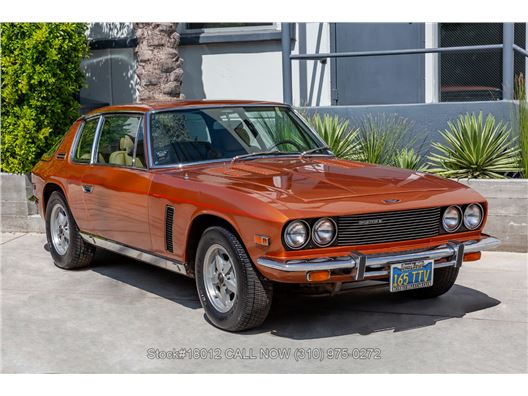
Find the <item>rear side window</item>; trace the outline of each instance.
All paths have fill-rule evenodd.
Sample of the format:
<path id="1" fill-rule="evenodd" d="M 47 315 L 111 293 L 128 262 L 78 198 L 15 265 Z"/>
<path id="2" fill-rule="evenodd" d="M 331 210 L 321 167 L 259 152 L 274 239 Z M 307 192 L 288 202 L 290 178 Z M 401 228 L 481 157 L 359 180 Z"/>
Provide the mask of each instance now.
<path id="1" fill-rule="evenodd" d="M 142 117 L 134 115 L 110 115 L 105 116 L 103 126 L 101 130 L 97 153 L 97 163 L 113 165 L 144 168 L 144 158 L 133 158 L 136 151 L 136 143 L 140 129 Z M 141 142 L 143 141 L 141 132 L 140 137 Z"/>
<path id="2" fill-rule="evenodd" d="M 87 121 L 84 124 L 81 131 L 75 152 L 73 157 L 76 162 L 80 162 L 89 163 L 91 158 L 92 148 L 97 126 L 99 119 L 95 118 Z"/>

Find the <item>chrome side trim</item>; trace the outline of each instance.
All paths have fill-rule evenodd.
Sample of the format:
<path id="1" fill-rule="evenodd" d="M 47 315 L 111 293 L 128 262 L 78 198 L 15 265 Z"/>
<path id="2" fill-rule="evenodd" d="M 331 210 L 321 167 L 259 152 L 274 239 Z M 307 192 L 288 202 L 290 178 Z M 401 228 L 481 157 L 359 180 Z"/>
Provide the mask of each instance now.
<path id="1" fill-rule="evenodd" d="M 183 263 L 155 255 L 123 245 L 119 243 L 100 237 L 91 234 L 80 232 L 81 237 L 87 242 L 91 244 L 117 253 L 158 267 L 166 269 L 170 271 L 185 275 L 189 275 Z"/>
<path id="2" fill-rule="evenodd" d="M 356 280 L 360 280 L 377 275 L 384 275 L 388 273 L 383 268 L 388 265 L 407 261 L 434 260 L 449 258 L 448 262 L 435 264 L 436 268 L 451 266 L 460 266 L 463 258 L 463 254 L 467 253 L 478 252 L 495 248 L 502 243 L 496 237 L 486 236 L 479 240 L 468 241 L 461 243 L 453 241 L 446 245 L 442 245 L 429 250 L 421 250 L 409 252 L 384 255 L 366 255 L 356 252 L 352 252 L 350 256 L 334 257 L 323 258 L 307 260 L 297 260 L 279 261 L 264 257 L 257 258 L 257 264 L 272 269 L 289 272 L 301 272 L 319 270 L 351 269 L 358 268 L 356 272 Z M 368 271 L 368 269 L 374 269 L 374 271 Z M 377 272 L 376 269 L 382 269 Z"/>

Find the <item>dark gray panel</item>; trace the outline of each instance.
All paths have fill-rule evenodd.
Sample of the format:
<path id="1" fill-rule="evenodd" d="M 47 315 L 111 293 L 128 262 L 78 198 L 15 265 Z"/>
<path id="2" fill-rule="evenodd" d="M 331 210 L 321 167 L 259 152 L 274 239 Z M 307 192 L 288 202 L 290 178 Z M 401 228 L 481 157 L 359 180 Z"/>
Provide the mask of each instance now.
<path id="1" fill-rule="evenodd" d="M 448 121 L 455 121 L 461 114 L 472 113 L 478 114 L 482 112 L 484 117 L 491 113 L 496 118 L 496 122 L 508 122 L 511 126 L 512 118 L 516 113 L 518 107 L 514 101 L 488 101 L 486 102 L 454 102 L 395 105 L 332 106 L 324 107 L 307 107 L 303 108 L 309 114 L 317 113 L 335 115 L 350 121 L 352 127 L 356 126 L 359 120 L 369 114 L 374 116 L 384 114 L 396 114 L 407 119 L 412 122 L 414 126 L 410 134 L 415 140 L 415 148 L 425 155 L 430 151 L 431 142 L 444 141 L 439 132 L 448 128 Z"/>
<path id="2" fill-rule="evenodd" d="M 337 91 L 337 104 L 341 105 L 364 104 L 380 104 L 419 103 L 424 101 L 425 95 L 424 75 L 425 71 L 424 60 L 424 55 L 398 55 L 354 58 L 340 58 L 334 61 L 333 74 L 334 87 Z M 425 38 L 425 25 L 421 23 L 336 23 L 333 37 L 333 49 L 337 52 L 367 51 L 401 49 L 424 48 Z"/>

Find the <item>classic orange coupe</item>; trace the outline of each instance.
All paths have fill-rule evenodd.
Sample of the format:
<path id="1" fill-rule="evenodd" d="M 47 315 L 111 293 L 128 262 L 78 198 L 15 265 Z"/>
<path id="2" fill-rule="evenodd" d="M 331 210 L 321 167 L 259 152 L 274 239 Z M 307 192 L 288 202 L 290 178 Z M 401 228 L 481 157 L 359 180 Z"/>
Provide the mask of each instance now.
<path id="1" fill-rule="evenodd" d="M 321 139 L 293 109 L 281 103 L 239 101 L 179 101 L 170 103 L 103 107 L 77 120 L 61 142 L 42 158 L 33 170 L 33 184 L 40 212 L 45 220 L 48 245 L 55 264 L 60 268 L 73 269 L 89 265 L 97 246 L 195 278 L 200 300 L 210 321 L 222 329 L 237 331 L 260 325 L 269 313 L 275 282 L 301 284 L 334 293 L 347 288 L 355 282 L 386 281 L 391 292 L 400 292 L 419 298 L 436 297 L 448 291 L 455 282 L 463 261 L 479 260 L 481 250 L 497 247 L 500 241 L 481 232 L 486 219 L 487 201 L 480 195 L 462 184 L 419 172 L 337 159 Z"/>

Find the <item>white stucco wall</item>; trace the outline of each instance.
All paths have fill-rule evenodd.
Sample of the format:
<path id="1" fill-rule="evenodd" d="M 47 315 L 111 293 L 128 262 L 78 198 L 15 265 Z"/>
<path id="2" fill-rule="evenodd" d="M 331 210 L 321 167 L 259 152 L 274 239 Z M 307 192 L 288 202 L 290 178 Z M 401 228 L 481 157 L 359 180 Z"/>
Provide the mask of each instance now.
<path id="1" fill-rule="evenodd" d="M 260 42 L 244 42 L 185 45 L 180 45 L 180 54 L 184 61 L 184 77 L 182 90 L 187 99 L 246 99 L 282 101 L 282 58 L 280 41 L 262 41 Z M 330 105 L 330 63 L 324 64 L 312 61 L 292 61 L 294 105 Z M 329 23 L 306 23 L 296 25 L 296 36 L 292 44 L 292 53 L 330 52 Z"/>

